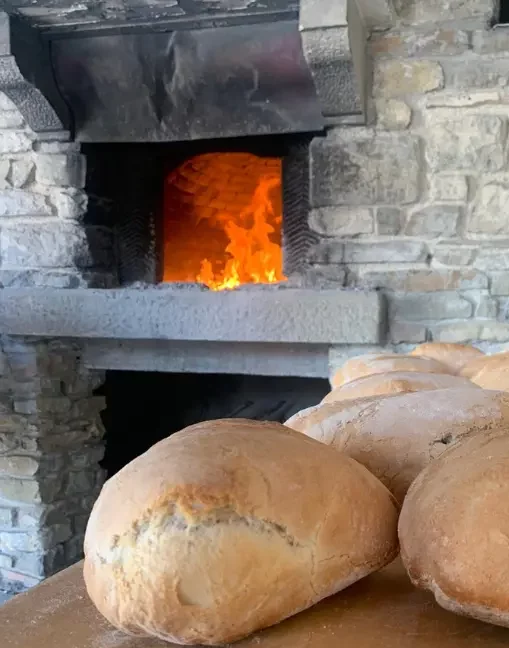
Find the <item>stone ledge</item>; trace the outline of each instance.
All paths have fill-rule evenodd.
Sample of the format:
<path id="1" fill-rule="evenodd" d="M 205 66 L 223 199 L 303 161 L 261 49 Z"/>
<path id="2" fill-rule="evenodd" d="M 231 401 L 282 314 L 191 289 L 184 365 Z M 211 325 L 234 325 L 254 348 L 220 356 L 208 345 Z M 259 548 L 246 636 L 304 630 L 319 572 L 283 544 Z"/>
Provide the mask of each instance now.
<path id="1" fill-rule="evenodd" d="M 328 363 L 329 345 L 307 344 L 291 345 L 287 344 L 265 343 L 185 342 L 177 342 L 157 340 L 88 340 L 83 342 L 82 353 L 83 362 L 89 369 L 110 370 L 149 371 L 184 373 L 209 373 L 320 378 L 328 378 Z"/>
<path id="2" fill-rule="evenodd" d="M 343 290 L 285 289 L 258 288 L 216 293 L 208 291 L 154 287 L 145 289 L 94 290 L 90 289 L 0 289 L 0 334 L 80 338 L 129 339 L 225 342 L 248 342 L 314 344 L 378 344 L 385 312 L 383 298 L 379 293 Z"/>

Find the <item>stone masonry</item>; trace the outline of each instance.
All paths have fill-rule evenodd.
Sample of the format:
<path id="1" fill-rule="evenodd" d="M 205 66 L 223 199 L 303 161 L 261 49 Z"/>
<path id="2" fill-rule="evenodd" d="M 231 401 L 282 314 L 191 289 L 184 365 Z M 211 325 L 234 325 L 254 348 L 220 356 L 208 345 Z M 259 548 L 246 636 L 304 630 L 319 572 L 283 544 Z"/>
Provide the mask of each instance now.
<path id="1" fill-rule="evenodd" d="M 35 584 L 43 578 L 81 558 L 85 526 L 93 503 L 103 483 L 104 475 L 99 466 L 104 450 L 99 412 L 104 407 L 103 398 L 91 395 L 103 377 L 86 372 L 81 363 L 79 349 L 73 345 L 55 341 L 10 339 L 5 337 L 1 340 L 0 361 L 0 590 L 17 591 Z"/>
<path id="2" fill-rule="evenodd" d="M 495 6 L 490 0 L 419 2 L 401 2 L 394 28 L 370 34 L 369 47 L 373 65 L 372 120 L 367 126 L 331 129 L 325 138 L 315 138 L 312 148 L 310 225 L 321 238 L 311 257 L 314 271 L 344 279 L 344 286 L 380 290 L 387 296 L 388 310 L 386 337 L 380 344 L 399 347 L 428 340 L 466 342 L 492 347 L 509 342 L 509 169 L 508 146 L 509 88 L 509 27 L 490 28 Z M 358 349 L 342 348 L 333 353 L 333 364 Z"/>

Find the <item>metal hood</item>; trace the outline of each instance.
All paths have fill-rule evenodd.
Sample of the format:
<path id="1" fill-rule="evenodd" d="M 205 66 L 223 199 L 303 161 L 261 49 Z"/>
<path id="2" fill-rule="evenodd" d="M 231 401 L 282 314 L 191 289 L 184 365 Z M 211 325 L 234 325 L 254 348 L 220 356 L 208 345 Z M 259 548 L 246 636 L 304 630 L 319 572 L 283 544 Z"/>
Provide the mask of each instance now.
<path id="1" fill-rule="evenodd" d="M 43 92 L 64 125 L 82 142 L 161 142 L 317 131 L 324 129 L 332 105 L 342 117 L 354 118 L 363 112 L 355 84 L 345 7 L 342 25 L 322 30 L 299 25 L 299 9 L 291 5 L 283 6 L 287 0 L 269 0 L 264 10 L 224 12 L 220 15 L 194 15 L 193 20 L 164 20 L 152 13 L 147 19 L 128 22 L 103 20 L 72 24 L 64 20 L 58 25 L 41 22 L 35 25 L 17 15 L 11 21 L 12 52 L 23 75 Z M 335 32 L 339 33 L 336 50 L 322 47 Z"/>

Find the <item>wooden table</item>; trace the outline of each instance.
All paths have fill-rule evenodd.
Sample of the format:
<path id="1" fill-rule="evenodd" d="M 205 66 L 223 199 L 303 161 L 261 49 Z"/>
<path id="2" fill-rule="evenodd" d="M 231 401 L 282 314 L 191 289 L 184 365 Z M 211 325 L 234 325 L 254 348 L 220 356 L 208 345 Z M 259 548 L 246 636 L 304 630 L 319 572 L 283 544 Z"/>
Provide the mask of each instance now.
<path id="1" fill-rule="evenodd" d="M 442 610 L 427 593 L 418 591 L 411 586 L 398 561 L 386 569 L 363 580 L 347 590 L 284 622 L 236 644 L 236 648 L 439 648 L 509 648 L 509 630 L 462 618 Z M 169 645 L 159 640 L 131 638 L 115 630 L 96 612 L 85 591 L 81 571 L 83 567 L 79 564 L 64 571 L 28 592 L 16 597 L 0 608 L 0 648 L 163 648 Z"/>

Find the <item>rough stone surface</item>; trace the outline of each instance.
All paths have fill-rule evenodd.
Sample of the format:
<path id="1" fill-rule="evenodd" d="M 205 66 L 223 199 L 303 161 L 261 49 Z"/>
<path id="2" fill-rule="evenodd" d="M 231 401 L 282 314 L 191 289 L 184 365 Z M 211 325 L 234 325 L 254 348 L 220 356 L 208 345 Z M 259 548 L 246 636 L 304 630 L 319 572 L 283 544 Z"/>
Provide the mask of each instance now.
<path id="1" fill-rule="evenodd" d="M 466 51 L 469 46 L 468 33 L 460 30 L 441 28 L 429 30 L 417 30 L 409 29 L 397 31 L 393 30 L 383 33 L 373 34 L 371 41 L 371 51 L 374 56 L 409 57 L 419 57 L 460 54 Z"/>
<path id="2" fill-rule="evenodd" d="M 98 465 L 103 453 L 101 438 L 103 432 L 99 414 L 104 404 L 102 399 L 93 396 L 92 392 L 98 381 L 82 367 L 78 346 L 67 343 L 4 337 L 0 339 L 0 377 L 9 383 L 9 392 L 0 393 L 0 408 L 3 414 L 0 429 L 0 562 L 2 586 L 12 592 L 32 586 L 40 580 L 71 563 L 82 540 L 83 529 L 104 475 Z M 78 485 L 69 491 L 68 484 Z M 72 406 L 61 407 L 64 401 Z"/>
<path id="3" fill-rule="evenodd" d="M 472 33 L 472 46 L 474 51 L 479 54 L 492 54 L 509 53 L 509 42 L 506 29 L 498 29 L 494 30 L 477 30 Z"/>
<path id="4" fill-rule="evenodd" d="M 396 235 L 402 232 L 406 219 L 406 215 L 404 211 L 400 209 L 392 207 L 379 207 L 376 212 L 376 233 L 380 235 Z"/>
<path id="5" fill-rule="evenodd" d="M 325 207 L 315 209 L 311 211 L 309 223 L 311 228 L 318 233 L 328 236 L 352 236 L 362 234 L 369 234 L 373 233 L 374 227 L 374 222 L 372 210 L 367 208 L 349 207 Z"/>
<path id="6" fill-rule="evenodd" d="M 4 289 L 0 291 L 0 327 L 3 332 L 39 336 L 64 336 L 102 338 L 196 340 L 239 342 L 275 342 L 320 344 L 343 343 L 378 343 L 382 308 L 381 300 L 378 294 L 353 291 L 290 289 L 250 289 L 228 292 L 161 289 L 100 291 L 88 289 L 82 290 L 61 290 L 49 288 L 43 291 L 28 289 Z M 413 256 L 420 256 L 421 248 L 413 248 Z M 207 321 L 207 327 L 203 328 L 202 321 Z"/>
<path id="7" fill-rule="evenodd" d="M 434 250 L 433 261 L 439 264 L 449 266 L 467 266 L 472 264 L 476 257 L 478 247 L 475 243 L 467 244 L 454 242 L 442 241 L 437 244 Z"/>
<path id="8" fill-rule="evenodd" d="M 496 4 L 493 0 L 427 0 L 424 2 L 421 0 L 396 0 L 395 4 L 399 17 L 406 23 L 433 23 L 466 19 L 477 19 L 483 24 L 488 24 L 490 20 L 494 17 Z"/>
<path id="9" fill-rule="evenodd" d="M 500 171 L 505 165 L 506 120 L 498 116 L 492 115 L 481 115 L 459 114 L 455 112 L 436 113 L 432 111 L 427 118 L 427 136 L 426 157 L 431 168 L 435 171 L 464 171 L 491 172 Z"/>
<path id="10" fill-rule="evenodd" d="M 5 217 L 23 217 L 46 216 L 51 214 L 51 209 L 45 196 L 17 190 L 4 190 L 0 192 L 0 218 Z"/>
<path id="11" fill-rule="evenodd" d="M 456 233 L 459 222 L 462 216 L 462 207 L 447 205 L 433 205 L 411 212 L 405 228 L 404 233 L 411 236 L 421 236 L 425 238 L 432 238 L 446 236 L 452 236 Z"/>
<path id="12" fill-rule="evenodd" d="M 405 130 L 410 124 L 412 116 L 412 110 L 404 101 L 395 99 L 378 99 L 376 103 L 377 123 L 379 127 L 389 130 Z"/>
<path id="13" fill-rule="evenodd" d="M 468 233 L 497 235 L 502 234 L 509 235 L 509 219 L 507 215 L 509 214 L 509 176 L 504 177 L 499 180 L 488 181 L 481 186 L 478 190 L 467 225 L 467 229 Z"/>
<path id="14" fill-rule="evenodd" d="M 431 200 L 438 202 L 458 202 L 463 203 L 467 201 L 468 197 L 468 182 L 466 176 L 456 175 L 439 175 L 437 176 L 432 176 L 431 181 L 430 194 Z"/>
<path id="15" fill-rule="evenodd" d="M 482 273 L 473 269 L 431 269 L 424 266 L 410 267 L 394 264 L 369 264 L 365 265 L 350 265 L 347 284 L 353 287 L 363 287 L 373 289 L 384 289 L 401 292 L 419 292 L 460 291 L 468 289 L 484 289 L 488 287 L 488 278 Z"/>
<path id="16" fill-rule="evenodd" d="M 311 173 L 311 202 L 313 207 L 347 204 L 360 205 L 411 203 L 418 199 L 420 191 L 420 161 L 419 139 L 406 134 L 378 134 L 369 129 L 347 129 L 335 131 L 324 138 L 314 138 L 310 151 Z"/>
<path id="17" fill-rule="evenodd" d="M 446 292 L 440 293 L 431 293 L 399 295 L 392 296 L 389 303 L 389 310 L 391 317 L 399 319 L 411 321 L 422 320 L 440 320 L 458 318 L 467 319 L 471 317 L 473 313 L 473 306 L 471 302 L 455 292 L 450 293 Z"/>
<path id="18" fill-rule="evenodd" d="M 375 263 L 408 262 L 419 262 L 425 259 L 427 252 L 427 248 L 424 243 L 418 241 L 408 240 L 378 241 L 350 241 L 345 244 L 344 255 L 344 261 L 348 263 Z"/>
<path id="19" fill-rule="evenodd" d="M 45 154 L 38 154 L 36 157 L 37 170 L 36 175 L 36 181 L 43 185 L 84 188 L 85 184 L 86 165 L 84 157 L 78 154 L 57 154 L 53 155 Z"/>
<path id="20" fill-rule="evenodd" d="M 441 67 L 437 62 L 420 60 L 412 61 L 388 60 L 381 60 L 375 65 L 374 74 L 374 93 L 379 96 L 386 97 L 399 97 L 417 93 L 425 93 L 443 88 L 444 82 L 444 76 Z"/>
<path id="21" fill-rule="evenodd" d="M 460 60 L 454 59 L 443 61 L 442 68 L 444 72 L 446 88 L 468 91 L 485 88 L 491 88 L 498 89 L 506 87 L 509 83 L 509 79 L 506 72 L 507 68 L 507 61 L 503 59 L 492 59 L 489 56 L 485 59 L 464 59 Z"/>

